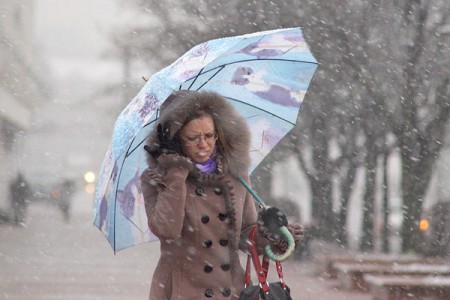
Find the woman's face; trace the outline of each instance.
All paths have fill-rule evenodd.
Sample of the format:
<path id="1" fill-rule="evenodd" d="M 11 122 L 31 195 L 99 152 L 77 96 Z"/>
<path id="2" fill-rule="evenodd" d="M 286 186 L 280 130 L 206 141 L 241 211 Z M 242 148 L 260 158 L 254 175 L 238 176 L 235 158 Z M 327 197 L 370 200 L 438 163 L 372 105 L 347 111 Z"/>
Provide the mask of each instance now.
<path id="1" fill-rule="evenodd" d="M 180 131 L 180 135 L 183 153 L 193 161 L 197 163 L 201 163 L 207 161 L 211 156 L 215 148 L 217 137 L 215 130 L 213 119 L 209 116 L 204 116 L 193 120 L 186 124 Z"/>

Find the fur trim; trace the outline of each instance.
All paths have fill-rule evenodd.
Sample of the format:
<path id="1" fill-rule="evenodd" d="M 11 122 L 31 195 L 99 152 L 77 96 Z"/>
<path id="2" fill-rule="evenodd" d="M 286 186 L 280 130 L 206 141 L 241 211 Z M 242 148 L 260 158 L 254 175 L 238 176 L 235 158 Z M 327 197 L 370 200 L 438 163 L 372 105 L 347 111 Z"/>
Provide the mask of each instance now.
<path id="1" fill-rule="evenodd" d="M 216 93 L 210 92 L 202 92 L 184 90 L 175 92 L 165 101 L 170 102 L 162 109 L 161 116 L 147 140 L 147 145 L 153 149 L 159 147 L 156 132 L 156 127 L 158 123 L 170 122 L 171 128 L 171 137 L 177 136 L 180 129 L 191 120 L 193 115 L 199 110 L 203 110 L 213 118 L 216 130 L 219 134 L 218 144 L 220 153 L 223 157 L 224 161 L 232 175 L 237 176 L 246 176 L 250 165 L 249 148 L 250 150 L 250 133 L 246 121 L 225 98 Z M 149 156 L 149 165 L 152 165 L 151 160 Z"/>

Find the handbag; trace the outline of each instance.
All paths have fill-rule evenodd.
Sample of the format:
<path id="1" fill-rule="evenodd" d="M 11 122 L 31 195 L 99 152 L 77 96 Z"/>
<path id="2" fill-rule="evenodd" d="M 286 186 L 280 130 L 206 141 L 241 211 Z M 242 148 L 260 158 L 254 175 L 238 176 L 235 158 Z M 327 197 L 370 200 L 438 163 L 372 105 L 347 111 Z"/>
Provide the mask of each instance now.
<path id="1" fill-rule="evenodd" d="M 254 238 L 256 227 L 250 232 L 250 253 L 248 254 L 245 275 L 245 287 L 240 296 L 239 300 L 292 300 L 290 294 L 290 290 L 286 283 L 284 282 L 281 263 L 277 261 L 276 264 L 277 273 L 280 280 L 277 282 L 271 283 L 267 283 L 267 277 L 270 259 L 266 254 L 263 255 L 262 260 L 262 266 L 261 264 L 255 243 Z M 259 282 L 257 285 L 250 285 L 251 261 L 253 263 Z"/>

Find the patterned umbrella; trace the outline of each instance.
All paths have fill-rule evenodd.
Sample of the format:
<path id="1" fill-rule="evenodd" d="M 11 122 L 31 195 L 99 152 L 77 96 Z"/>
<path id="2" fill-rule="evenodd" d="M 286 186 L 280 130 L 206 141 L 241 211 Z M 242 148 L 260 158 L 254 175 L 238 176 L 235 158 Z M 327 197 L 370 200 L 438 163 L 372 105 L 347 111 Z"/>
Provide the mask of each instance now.
<path id="1" fill-rule="evenodd" d="M 196 90 L 206 90 L 219 93 L 231 102 L 247 121 L 252 135 L 250 172 L 252 172 L 277 143 L 294 127 L 306 91 L 318 64 L 308 48 L 300 29 L 292 28 L 260 32 L 239 36 L 210 40 L 194 47 L 170 65 L 152 76 L 137 95 L 121 113 L 116 121 L 111 144 L 106 154 L 99 173 L 96 191 L 94 213 L 94 223 L 104 234 L 115 251 L 148 241 L 157 240 L 148 227 L 143 198 L 139 183 L 140 175 L 147 166 L 143 144 L 153 127 L 153 123 L 158 119 L 160 107 L 173 91 L 185 89 Z"/>

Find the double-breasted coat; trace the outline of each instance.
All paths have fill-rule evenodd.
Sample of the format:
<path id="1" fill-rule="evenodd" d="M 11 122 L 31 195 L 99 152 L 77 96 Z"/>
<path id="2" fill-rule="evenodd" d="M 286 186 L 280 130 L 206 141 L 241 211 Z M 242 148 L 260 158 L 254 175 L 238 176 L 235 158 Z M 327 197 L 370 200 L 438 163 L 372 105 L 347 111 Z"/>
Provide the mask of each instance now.
<path id="1" fill-rule="evenodd" d="M 237 299 L 244 286 L 244 272 L 239 260 L 239 250 L 246 250 L 248 234 L 257 223 L 257 212 L 254 200 L 239 180 L 238 175 L 248 182 L 249 152 L 249 134 L 245 121 L 224 99 L 216 94 L 191 92 L 177 92 L 174 102 L 161 114 L 160 123 L 171 122 L 171 134 L 173 138 L 186 122 L 193 111 L 203 109 L 213 117 L 216 130 L 219 134 L 218 149 L 216 159 L 218 167 L 213 173 L 203 174 L 186 156 L 175 154 L 163 154 L 155 161 L 150 155 L 148 160 L 150 167 L 141 175 L 141 185 L 144 196 L 149 227 L 154 234 L 160 238 L 161 255 L 153 276 L 150 294 L 150 299 Z M 156 133 L 149 137 L 147 144 L 151 147 L 158 147 Z"/>

